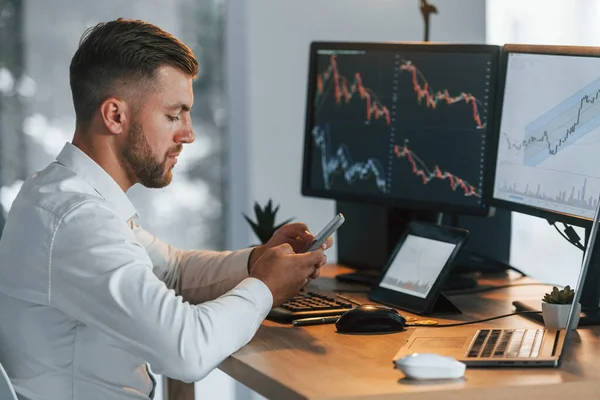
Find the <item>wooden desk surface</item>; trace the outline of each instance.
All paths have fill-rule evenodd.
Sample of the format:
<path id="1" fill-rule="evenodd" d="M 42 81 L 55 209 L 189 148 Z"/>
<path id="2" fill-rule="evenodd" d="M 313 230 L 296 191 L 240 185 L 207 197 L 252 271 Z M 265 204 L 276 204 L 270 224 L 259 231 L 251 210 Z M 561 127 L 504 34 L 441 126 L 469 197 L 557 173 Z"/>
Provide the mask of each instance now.
<path id="1" fill-rule="evenodd" d="M 219 368 L 233 378 L 269 399 L 390 399 L 402 394 L 405 400 L 435 399 L 440 400 L 464 400 L 466 395 L 492 400 L 509 399 L 567 398 L 600 399 L 600 327 L 580 328 L 570 336 L 566 356 L 561 368 L 468 368 L 462 381 L 414 381 L 406 379 L 400 371 L 393 368 L 392 358 L 415 328 L 408 328 L 406 332 L 387 334 L 338 334 L 333 324 L 310 326 L 299 328 L 265 321 L 251 342 L 223 362 Z M 454 320 L 435 318 L 442 324 L 454 321 L 480 319 L 513 311 L 512 300 L 538 300 L 549 287 L 543 286 L 521 286 L 474 295 L 451 296 L 452 301 L 464 311 Z M 336 283 L 332 277 L 348 270 L 332 265 L 324 266 L 322 277 L 314 282 L 320 287 L 337 288 L 349 288 Z M 520 315 L 485 323 L 500 327 L 540 327 L 537 323 Z M 366 295 L 354 293 L 345 295 L 359 302 L 367 302 Z M 507 278 L 483 282 L 487 284 L 507 284 Z M 412 314 L 400 310 L 403 315 Z"/>

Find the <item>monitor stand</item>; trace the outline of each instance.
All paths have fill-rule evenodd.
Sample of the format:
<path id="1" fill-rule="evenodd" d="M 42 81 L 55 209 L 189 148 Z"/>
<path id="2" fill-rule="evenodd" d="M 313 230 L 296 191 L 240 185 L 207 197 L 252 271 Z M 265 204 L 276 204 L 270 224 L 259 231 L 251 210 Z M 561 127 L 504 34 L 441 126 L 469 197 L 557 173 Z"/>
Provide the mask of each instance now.
<path id="1" fill-rule="evenodd" d="M 596 243 L 589 243 L 589 237 L 591 232 L 591 228 L 585 228 L 585 247 L 592 246 L 589 250 L 591 253 L 590 265 L 584 278 L 580 302 L 582 309 L 579 326 L 585 326 L 600 325 L 600 240 L 596 240 Z M 517 311 L 536 311 L 541 312 L 541 300 L 534 302 L 515 301 L 513 304 Z M 526 316 L 543 324 L 543 317 L 540 312 L 539 314 L 527 314 Z"/>
<path id="2" fill-rule="evenodd" d="M 341 274 L 336 275 L 335 279 L 340 282 L 344 283 L 359 284 L 371 287 L 377 284 L 379 278 L 380 272 L 373 270 L 366 271 L 359 271 L 351 273 Z"/>

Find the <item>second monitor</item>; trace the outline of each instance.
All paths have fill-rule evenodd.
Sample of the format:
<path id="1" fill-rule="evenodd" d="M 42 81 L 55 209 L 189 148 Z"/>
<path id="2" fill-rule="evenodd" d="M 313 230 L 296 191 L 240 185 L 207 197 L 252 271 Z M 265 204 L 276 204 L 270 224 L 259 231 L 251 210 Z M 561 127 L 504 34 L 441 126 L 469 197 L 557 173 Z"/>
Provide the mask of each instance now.
<path id="1" fill-rule="evenodd" d="M 488 172 L 488 156 L 499 51 L 499 46 L 470 45 L 391 43 L 336 43 L 316 42 L 311 47 L 303 180 L 302 191 L 304 195 L 402 208 L 475 215 L 488 215 L 487 193 L 491 188 L 491 176 Z"/>
<path id="2" fill-rule="evenodd" d="M 497 206 L 558 221 L 567 222 L 589 227 L 596 205 L 596 196 L 600 191 L 600 173 L 596 162 L 600 148 L 600 52 L 598 48 L 580 47 L 506 45 L 503 53 L 501 81 L 505 83 L 499 92 L 498 113 L 501 117 L 497 126 L 497 160 L 493 197 Z"/>

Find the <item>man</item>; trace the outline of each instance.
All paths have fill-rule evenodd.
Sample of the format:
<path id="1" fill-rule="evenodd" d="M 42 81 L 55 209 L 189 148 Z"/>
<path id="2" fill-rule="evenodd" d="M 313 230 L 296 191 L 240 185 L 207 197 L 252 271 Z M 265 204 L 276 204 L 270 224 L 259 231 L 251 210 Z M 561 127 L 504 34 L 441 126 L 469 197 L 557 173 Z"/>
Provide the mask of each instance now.
<path id="1" fill-rule="evenodd" d="M 88 400 L 147 399 L 153 396 L 154 385 L 146 363 L 157 373 L 188 382 L 199 380 L 251 339 L 273 305 L 277 306 L 294 295 L 310 276 L 315 278 L 326 259 L 322 250 L 331 245 L 331 239 L 320 250 L 301 254 L 313 238 L 303 223 L 291 224 L 280 229 L 265 246 L 232 252 L 183 251 L 162 243 L 135 223 L 136 211 L 124 193 L 136 183 L 156 189 L 168 185 L 183 145 L 194 140 L 190 116 L 193 101 L 192 82 L 199 67 L 190 49 L 169 34 L 148 23 L 120 19 L 98 25 L 84 35 L 70 65 L 70 80 L 76 115 L 76 127 L 72 143 L 67 143 L 54 162 L 25 182 L 11 208 L 0 244 L 0 362 L 5 367 L 20 399 L 35 400 L 84 399 Z"/>

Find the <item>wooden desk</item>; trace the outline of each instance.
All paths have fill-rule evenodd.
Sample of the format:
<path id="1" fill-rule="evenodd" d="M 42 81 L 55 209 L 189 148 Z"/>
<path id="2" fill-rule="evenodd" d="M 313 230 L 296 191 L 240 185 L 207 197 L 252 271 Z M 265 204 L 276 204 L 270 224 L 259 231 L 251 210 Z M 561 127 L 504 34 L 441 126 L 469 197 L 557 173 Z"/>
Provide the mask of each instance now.
<path id="1" fill-rule="evenodd" d="M 464 380 L 440 382 L 414 381 L 406 379 L 400 371 L 393 368 L 392 358 L 415 328 L 400 333 L 368 335 L 362 334 L 337 334 L 334 325 L 321 325 L 298 328 L 269 321 L 265 321 L 251 342 L 223 362 L 218 368 L 253 390 L 270 399 L 391 399 L 403 395 L 402 399 L 411 400 L 433 399 L 440 400 L 464 400 L 467 396 L 477 399 L 496 400 L 537 399 L 541 398 L 600 399 L 600 328 L 581 328 L 571 335 L 566 356 L 561 368 L 519 368 L 467 369 Z M 480 319 L 514 311 L 511 301 L 528 299 L 538 300 L 549 287 L 543 286 L 522 286 L 474 295 L 451 296 L 452 301 L 464 311 L 456 320 L 438 319 L 440 324 L 454 321 Z M 322 277 L 315 281 L 320 287 L 343 288 L 331 277 L 349 270 L 330 265 L 324 267 Z M 540 327 L 537 323 L 519 315 L 486 323 L 500 327 Z M 346 295 L 360 302 L 367 302 L 365 294 Z M 507 283 L 507 278 L 482 282 L 495 285 Z M 401 311 L 405 316 L 412 314 Z"/>

